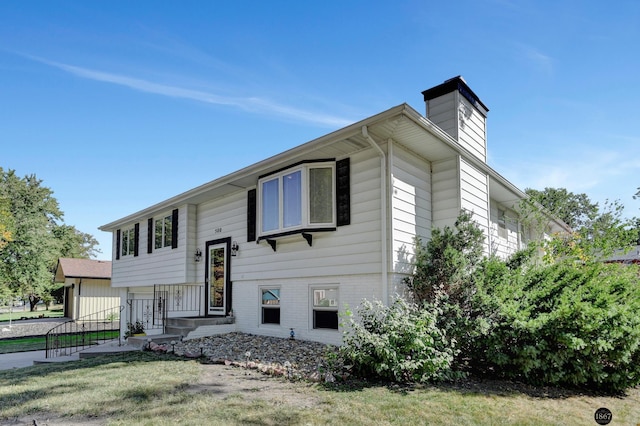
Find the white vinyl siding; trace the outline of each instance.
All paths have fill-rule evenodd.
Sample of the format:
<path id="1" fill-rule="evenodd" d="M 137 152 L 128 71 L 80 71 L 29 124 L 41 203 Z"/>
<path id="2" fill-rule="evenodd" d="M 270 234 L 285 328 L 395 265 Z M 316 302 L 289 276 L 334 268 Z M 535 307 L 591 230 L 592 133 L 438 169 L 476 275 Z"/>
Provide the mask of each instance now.
<path id="1" fill-rule="evenodd" d="M 340 227 L 335 231 L 323 233 L 314 233 L 312 247 L 299 234 L 278 239 L 276 252 L 265 242 L 243 244 L 238 255 L 234 260 L 232 270 L 232 281 L 320 276 L 339 274 L 377 273 L 381 272 L 380 257 L 381 244 L 380 239 L 380 159 L 373 150 L 366 150 L 351 157 L 351 225 Z M 238 237 L 232 236 L 238 241 L 246 241 L 246 191 L 240 195 L 245 209 L 237 212 L 235 219 L 242 230 Z M 228 215 L 230 207 L 227 200 L 217 202 L 222 214 Z M 211 213 L 199 210 L 199 221 L 206 220 L 206 216 Z M 199 236 L 199 242 L 204 240 Z"/>
<path id="2" fill-rule="evenodd" d="M 491 204 L 491 252 L 501 258 L 505 258 L 512 254 L 520 248 L 522 236 L 518 234 L 520 225 L 517 213 L 500 206 Z M 501 212 L 505 214 L 501 218 Z M 502 225 L 504 228 L 500 229 Z"/>
<path id="3" fill-rule="evenodd" d="M 485 173 L 480 171 L 464 159 L 460 159 L 460 174 L 461 208 L 473 213 L 473 219 L 478 225 L 483 232 L 485 237 L 485 253 L 489 253 L 488 239 L 489 231 L 488 225 L 489 221 L 488 177 Z"/>
<path id="4" fill-rule="evenodd" d="M 414 248 L 414 237 L 419 236 L 423 242 L 427 241 L 431 234 L 431 179 L 429 162 L 404 149 L 398 145 L 394 145 L 393 149 L 392 170 L 392 233 L 393 248 L 392 259 L 393 264 L 392 271 L 397 273 L 408 274 L 412 271 Z"/>
<path id="5" fill-rule="evenodd" d="M 427 102 L 427 110 L 428 118 L 439 127 L 457 141 L 458 137 L 457 92 L 451 92 L 433 99 Z"/>
<path id="6" fill-rule="evenodd" d="M 152 286 L 156 284 L 175 284 L 191 282 L 192 275 L 187 272 L 193 268 L 187 268 L 188 262 L 193 262 L 193 252 L 187 253 L 186 240 L 186 234 L 188 229 L 187 222 L 189 206 L 184 205 L 179 207 L 178 219 L 178 248 L 174 249 L 170 247 L 156 250 L 147 254 L 148 228 L 145 221 L 140 227 L 139 241 L 141 245 L 138 257 L 127 256 L 114 262 L 112 268 L 112 287 L 120 287 Z M 151 232 L 155 232 L 155 223 Z M 155 246 L 155 241 L 153 237 L 152 242 Z"/>
<path id="7" fill-rule="evenodd" d="M 458 141 L 474 155 L 484 162 L 486 162 L 486 121 L 484 116 L 474 108 L 464 96 L 457 94 L 460 102 L 458 110 L 459 120 Z"/>
<path id="8" fill-rule="evenodd" d="M 486 120 L 484 116 L 473 107 L 465 97 L 461 95 L 457 90 L 433 99 L 427 102 L 428 115 L 429 119 L 463 146 L 479 159 L 486 163 Z"/>
<path id="9" fill-rule="evenodd" d="M 439 228 L 446 226 L 453 226 L 461 210 L 460 199 L 458 160 L 455 157 L 447 160 L 436 162 L 432 162 L 432 214 L 433 226 Z"/>

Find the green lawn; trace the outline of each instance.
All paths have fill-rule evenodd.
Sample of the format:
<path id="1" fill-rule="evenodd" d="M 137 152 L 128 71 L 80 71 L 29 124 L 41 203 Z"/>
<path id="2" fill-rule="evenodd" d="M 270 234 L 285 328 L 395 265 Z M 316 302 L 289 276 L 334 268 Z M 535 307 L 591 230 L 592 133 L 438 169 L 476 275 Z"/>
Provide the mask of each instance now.
<path id="1" fill-rule="evenodd" d="M 42 350 L 46 350 L 46 339 L 43 335 L 42 337 L 28 337 L 12 339 L 0 339 L 0 354 L 20 352 Z M 118 337 L 120 331 L 108 331 L 99 333 L 93 332 L 87 333 L 84 338 L 90 341 L 98 338 L 102 340 L 107 339 L 113 339 Z M 74 336 L 63 336 L 60 347 L 66 347 L 73 346 L 78 339 Z"/>
<path id="2" fill-rule="evenodd" d="M 264 377 L 257 373 L 230 367 L 201 365 L 196 361 L 140 352 L 88 359 L 72 363 L 36 366 L 0 372 L 0 423 L 37 423 L 66 424 L 152 425 L 206 425 L 215 424 L 292 425 L 414 425 L 588 425 L 595 424 L 594 413 L 599 407 L 607 407 L 613 414 L 611 425 L 635 425 L 640 423 L 640 389 L 634 389 L 621 398 L 567 393 L 558 397 L 538 396 L 516 390 L 508 384 L 485 388 L 476 386 L 439 386 L 404 388 L 370 385 L 337 388 L 302 382 L 287 383 L 282 379 Z M 200 377 L 208 380 L 199 384 Z M 228 387 L 240 381 L 235 388 Z"/>
<path id="3" fill-rule="evenodd" d="M 63 309 L 61 305 L 52 305 L 48 311 L 42 305 L 38 305 L 38 310 L 32 312 L 28 310 L 22 310 L 22 308 L 16 308 L 11 312 L 4 312 L 0 313 L 0 322 L 9 321 L 10 319 L 14 321 L 24 317 L 29 319 L 42 317 L 47 318 L 59 318 L 64 316 Z M 3 311 L 9 309 L 7 308 L 3 308 Z"/>

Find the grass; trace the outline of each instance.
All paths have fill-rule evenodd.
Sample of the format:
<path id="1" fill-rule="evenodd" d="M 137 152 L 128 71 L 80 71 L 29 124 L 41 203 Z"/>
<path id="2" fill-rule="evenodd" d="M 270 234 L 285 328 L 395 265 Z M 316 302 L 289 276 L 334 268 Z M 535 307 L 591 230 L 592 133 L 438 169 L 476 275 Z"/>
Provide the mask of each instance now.
<path id="1" fill-rule="evenodd" d="M 248 378 L 247 385 L 236 392 L 226 393 L 215 384 L 224 381 L 224 377 L 212 379 L 213 385 L 205 389 L 192 387 L 206 368 L 195 360 L 186 361 L 166 355 L 137 352 L 83 360 L 73 363 L 36 366 L 0 372 L 0 422 L 8 422 L 56 419 L 60 422 L 77 424 L 154 425 L 252 424 L 256 425 L 299 424 L 322 425 L 326 424 L 355 425 L 361 424 L 404 425 L 408 424 L 459 425 L 583 425 L 596 424 L 592 415 L 599 407 L 607 407 L 613 412 L 613 424 L 640 424 L 640 389 L 632 389 L 625 397 L 609 397 L 566 393 L 554 398 L 532 395 L 506 386 L 494 385 L 486 389 L 450 385 L 408 388 L 369 385 L 340 387 L 303 383 L 285 383 L 280 379 Z M 291 392 L 277 400 L 272 399 L 276 384 Z M 236 377 L 249 374 L 237 369 Z"/>
<path id="2" fill-rule="evenodd" d="M 43 336 L 34 336 L 32 337 L 27 337 L 8 339 L 0 339 L 0 354 L 41 350 L 46 350 L 46 338 Z M 119 331 L 92 332 L 86 333 L 85 338 L 90 341 L 98 339 L 103 340 L 108 339 L 106 340 L 117 338 L 119 335 Z M 73 336 L 69 335 L 70 336 L 63 336 L 60 347 L 64 347 L 73 346 L 77 339 Z"/>
<path id="3" fill-rule="evenodd" d="M 11 312 L 6 312 L 0 313 L 0 322 L 9 321 L 10 319 L 13 321 L 19 320 L 23 318 L 31 319 L 43 317 L 46 318 L 60 318 L 64 316 L 63 308 L 59 305 L 55 305 L 51 306 L 49 310 L 45 310 L 43 306 L 39 305 L 37 311 L 22 310 L 22 308 L 15 309 Z M 9 308 L 2 308 L 5 309 Z"/>

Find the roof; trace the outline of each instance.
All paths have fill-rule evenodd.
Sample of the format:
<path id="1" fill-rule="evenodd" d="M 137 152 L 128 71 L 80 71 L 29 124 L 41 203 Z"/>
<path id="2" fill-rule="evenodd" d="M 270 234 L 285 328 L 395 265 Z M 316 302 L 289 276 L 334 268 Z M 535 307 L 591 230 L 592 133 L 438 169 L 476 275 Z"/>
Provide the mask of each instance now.
<path id="1" fill-rule="evenodd" d="M 125 217 L 99 227 L 100 230 L 109 232 L 127 224 L 147 218 L 166 210 L 177 208 L 185 204 L 198 204 L 204 201 L 228 195 L 242 189 L 254 188 L 260 176 L 297 161 L 313 158 L 339 158 L 370 147 L 369 142 L 362 136 L 362 128 L 366 127 L 370 135 L 377 141 L 385 141 L 392 138 L 399 141 L 410 150 L 432 161 L 436 161 L 448 158 L 455 154 L 459 154 L 488 175 L 491 187 L 491 194 L 497 201 L 509 206 L 529 197 L 526 194 L 469 151 L 449 135 L 405 102 L 387 110 L 266 159 L 245 168 L 209 182 Z M 569 229 L 566 225 L 555 220 L 561 229 Z M 455 79 L 456 84 L 461 82 Z"/>
<path id="2" fill-rule="evenodd" d="M 612 256 L 605 260 L 605 262 L 616 262 L 628 264 L 633 263 L 640 263 L 640 244 L 629 248 L 616 251 Z"/>
<path id="3" fill-rule="evenodd" d="M 105 279 L 111 279 L 111 270 L 112 262 L 108 261 L 74 258 L 60 258 L 56 269 L 55 282 L 62 282 L 67 278 L 82 278 Z"/>

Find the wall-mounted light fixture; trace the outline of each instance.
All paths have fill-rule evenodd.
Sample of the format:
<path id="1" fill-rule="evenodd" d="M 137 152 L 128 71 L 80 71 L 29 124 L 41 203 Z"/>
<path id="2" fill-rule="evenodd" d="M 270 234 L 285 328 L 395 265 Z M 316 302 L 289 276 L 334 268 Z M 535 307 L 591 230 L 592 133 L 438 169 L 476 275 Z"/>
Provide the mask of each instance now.
<path id="1" fill-rule="evenodd" d="M 239 250 L 239 246 L 237 242 L 235 241 L 233 241 L 231 247 L 231 254 L 232 256 L 236 256 Z"/>
<path id="2" fill-rule="evenodd" d="M 194 261 L 196 262 L 200 262 L 202 258 L 202 251 L 198 248 L 197 248 L 194 255 Z"/>

